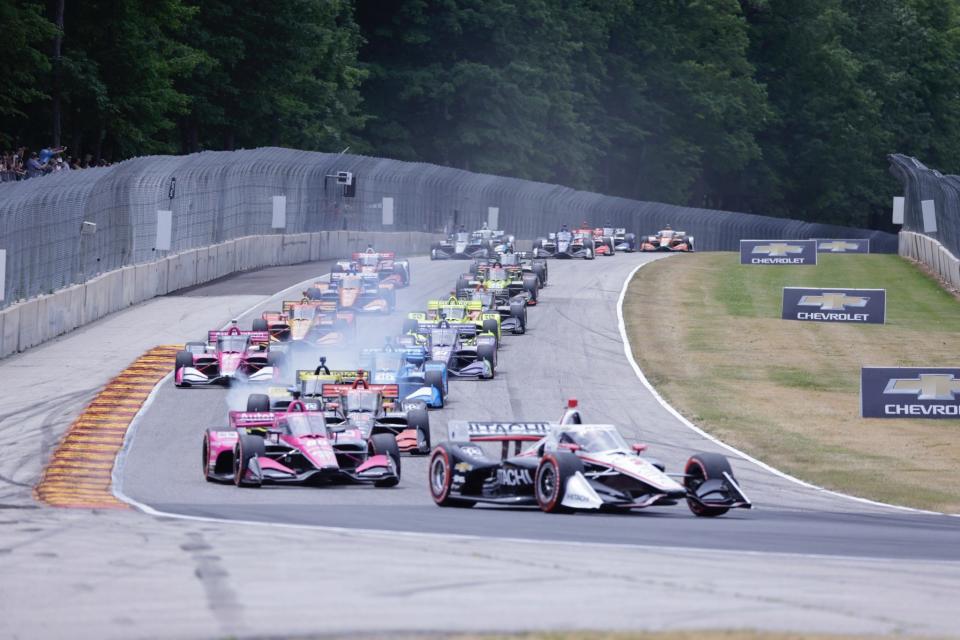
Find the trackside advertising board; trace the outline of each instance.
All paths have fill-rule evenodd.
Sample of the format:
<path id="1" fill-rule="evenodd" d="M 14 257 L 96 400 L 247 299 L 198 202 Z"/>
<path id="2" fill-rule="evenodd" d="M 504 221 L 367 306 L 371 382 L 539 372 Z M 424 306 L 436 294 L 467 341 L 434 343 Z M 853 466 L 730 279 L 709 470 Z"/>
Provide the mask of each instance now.
<path id="1" fill-rule="evenodd" d="M 817 249 L 818 253 L 834 254 L 846 254 L 857 253 L 859 254 L 870 253 L 870 243 L 869 239 L 817 239 Z"/>
<path id="2" fill-rule="evenodd" d="M 817 240 L 740 240 L 740 264 L 745 265 L 817 265 Z"/>
<path id="3" fill-rule="evenodd" d="M 781 319 L 789 320 L 852 323 L 885 324 L 886 307 L 885 289 L 851 289 L 783 287 Z"/>
<path id="4" fill-rule="evenodd" d="M 901 418 L 960 419 L 960 368 L 862 367 L 861 372 L 861 416 L 865 418 Z"/>

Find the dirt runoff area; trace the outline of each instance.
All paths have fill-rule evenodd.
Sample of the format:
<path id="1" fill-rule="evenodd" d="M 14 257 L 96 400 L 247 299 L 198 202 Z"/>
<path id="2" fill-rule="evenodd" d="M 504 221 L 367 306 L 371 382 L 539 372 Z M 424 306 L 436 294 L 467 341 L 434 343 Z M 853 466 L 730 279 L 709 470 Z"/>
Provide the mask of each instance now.
<path id="1" fill-rule="evenodd" d="M 737 253 L 705 253 L 677 256 L 651 263 L 636 273 L 624 302 L 624 316 L 636 360 L 657 390 L 687 418 L 720 439 L 780 469 L 815 484 L 875 500 L 952 513 L 960 513 L 960 420 L 900 419 L 864 419 L 859 416 L 860 366 L 960 366 L 960 302 L 914 265 L 895 255 L 822 255 L 818 266 L 740 266 Z M 856 325 L 780 320 L 781 289 L 784 285 L 887 289 L 887 325 Z"/>

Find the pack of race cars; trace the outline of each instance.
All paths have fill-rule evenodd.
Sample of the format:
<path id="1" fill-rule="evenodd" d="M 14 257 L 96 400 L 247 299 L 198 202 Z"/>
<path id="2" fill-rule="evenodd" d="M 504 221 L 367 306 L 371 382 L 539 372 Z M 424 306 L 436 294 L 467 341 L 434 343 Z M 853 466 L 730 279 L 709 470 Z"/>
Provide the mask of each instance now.
<path id="1" fill-rule="evenodd" d="M 389 488 L 401 482 L 402 454 L 427 456 L 428 490 L 437 506 L 470 507 L 480 503 L 537 507 L 546 512 L 577 510 L 624 510 L 685 503 L 696 516 L 715 516 L 751 505 L 723 455 L 694 454 L 681 473 L 667 473 L 662 463 L 641 455 L 647 447 L 627 444 L 614 425 L 585 423 L 574 400 L 557 421 L 448 421 L 447 440 L 432 446 L 429 409 L 442 409 L 450 399 L 452 378 L 487 380 L 496 377 L 501 343 L 507 336 L 527 333 L 529 311 L 540 303 L 541 290 L 548 285 L 548 257 L 586 257 L 643 249 L 651 238 L 637 238 L 621 229 L 591 229 L 584 225 L 573 233 L 564 229 L 536 242 L 532 252 L 515 252 L 512 236 L 485 229 L 433 248 L 431 258 L 473 258 L 467 272 L 460 275 L 449 297 L 425 301 L 423 309 L 408 313 L 382 347 L 359 349 L 358 367 L 332 370 L 326 363 L 334 349 L 358 345 L 358 315 L 391 313 L 396 307 L 396 290 L 410 284 L 410 262 L 370 248 L 336 264 L 328 279 L 308 286 L 300 299 L 284 301 L 279 310 L 264 312 L 247 331 L 234 321 L 228 329 L 210 331 L 205 342 L 189 343 L 177 354 L 173 382 L 179 387 L 250 384 L 244 409 L 229 411 L 226 426 L 207 429 L 202 441 L 203 476 L 209 481 L 254 488 L 266 484 L 305 484 L 356 483 Z M 490 455 L 489 442 L 500 445 L 500 456 Z"/>

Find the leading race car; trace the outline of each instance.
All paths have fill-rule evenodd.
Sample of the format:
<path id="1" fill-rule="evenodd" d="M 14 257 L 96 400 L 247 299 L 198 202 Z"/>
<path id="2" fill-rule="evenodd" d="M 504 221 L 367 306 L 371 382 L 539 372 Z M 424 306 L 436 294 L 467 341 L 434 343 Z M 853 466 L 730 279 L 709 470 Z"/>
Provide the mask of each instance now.
<path id="1" fill-rule="evenodd" d="M 401 470 L 400 454 L 396 439 L 389 433 L 364 435 L 360 429 L 348 424 L 328 425 L 323 413 L 306 411 L 302 402 L 294 401 L 285 412 L 229 412 L 229 429 L 208 428 L 203 440 L 203 472 L 207 481 L 233 483 L 240 487 L 258 487 L 265 483 L 370 483 L 377 487 L 391 487 L 399 483 Z"/>
<path id="2" fill-rule="evenodd" d="M 334 273 L 343 274 L 351 273 L 366 276 L 376 276 L 381 283 L 388 283 L 397 288 L 408 286 L 410 281 L 410 268 L 409 261 L 404 259 L 397 259 L 394 252 L 376 252 L 371 245 L 363 252 L 352 253 L 350 260 L 338 261 L 334 267 Z M 337 275 L 331 277 L 337 280 Z"/>
<path id="3" fill-rule="evenodd" d="M 694 236 L 689 236 L 683 231 L 674 231 L 669 225 L 665 229 L 661 230 L 654 235 L 644 237 L 640 247 L 640 251 L 645 252 L 694 252 Z"/>
<path id="4" fill-rule="evenodd" d="M 698 453 L 690 457 L 682 474 L 666 474 L 662 463 L 640 456 L 646 445 L 628 445 L 613 425 L 583 424 L 575 401 L 571 401 L 559 423 L 537 422 L 481 422 L 451 421 L 448 425 L 450 441 L 438 444 L 431 455 L 428 468 L 429 489 L 436 505 L 452 507 L 470 507 L 479 502 L 502 505 L 536 505 L 546 512 L 573 510 L 621 510 L 673 505 L 684 499 L 693 515 L 704 517 L 720 516 L 733 508 L 750 508 L 751 504 L 736 481 L 728 461 L 720 454 Z M 490 458 L 478 442 L 501 442 L 501 459 Z M 527 451 L 520 452 L 522 442 L 534 442 Z M 514 455 L 509 455 L 509 443 L 515 443 Z"/>
<path id="5" fill-rule="evenodd" d="M 537 239 L 534 243 L 532 251 L 534 258 L 554 258 L 563 259 L 576 258 L 593 259 L 596 254 L 596 246 L 592 230 L 571 232 L 565 225 L 558 232 L 549 234 L 546 238 Z"/>
<path id="6" fill-rule="evenodd" d="M 271 382 L 274 376 L 273 361 L 267 350 L 270 339 L 269 333 L 265 331 L 242 331 L 235 320 L 227 331 L 217 330 L 209 331 L 207 342 L 189 342 L 176 354 L 174 377 L 174 386 L 185 387 L 219 385 L 229 386 L 233 380 L 253 382 Z"/>

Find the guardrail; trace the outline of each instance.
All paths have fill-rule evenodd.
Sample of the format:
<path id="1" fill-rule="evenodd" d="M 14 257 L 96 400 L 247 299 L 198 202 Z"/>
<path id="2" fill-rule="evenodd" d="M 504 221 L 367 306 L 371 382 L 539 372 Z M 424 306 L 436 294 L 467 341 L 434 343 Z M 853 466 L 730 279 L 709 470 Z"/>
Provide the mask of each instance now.
<path id="1" fill-rule="evenodd" d="M 874 251 L 896 251 L 896 237 L 890 234 L 746 214 L 683 207 L 611 197 L 548 184 L 473 173 L 445 167 L 360 156 L 317 153 L 274 148 L 254 150 L 136 158 L 110 167 L 60 173 L 35 180 L 0 184 L 0 250 L 6 250 L 4 289 L 0 307 L 85 282 L 101 274 L 133 265 L 154 262 L 174 254 L 249 236 L 343 230 L 436 232 L 462 224 L 471 229 L 491 217 L 520 238 L 534 238 L 565 223 L 575 225 L 586 219 L 595 226 L 618 226 L 649 234 L 667 224 L 695 235 L 699 250 L 735 250 L 740 238 L 870 237 Z M 354 197 L 348 197 L 333 177 L 339 172 L 349 172 L 356 177 Z M 280 226 L 275 229 L 274 196 L 284 196 Z M 164 241 L 164 222 L 170 222 L 169 246 Z"/>

